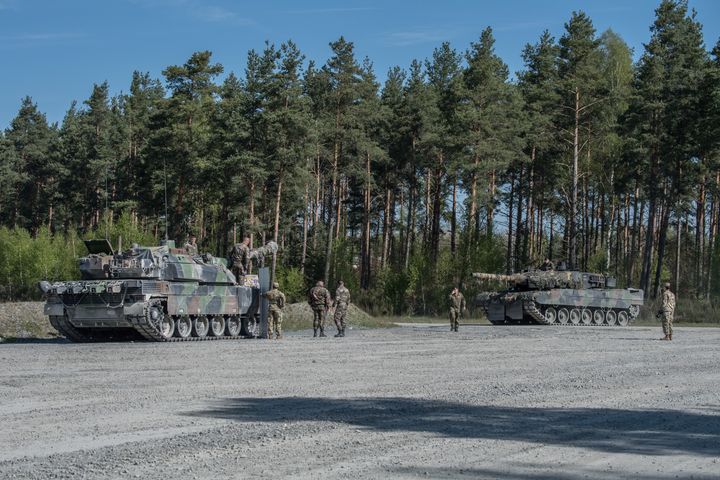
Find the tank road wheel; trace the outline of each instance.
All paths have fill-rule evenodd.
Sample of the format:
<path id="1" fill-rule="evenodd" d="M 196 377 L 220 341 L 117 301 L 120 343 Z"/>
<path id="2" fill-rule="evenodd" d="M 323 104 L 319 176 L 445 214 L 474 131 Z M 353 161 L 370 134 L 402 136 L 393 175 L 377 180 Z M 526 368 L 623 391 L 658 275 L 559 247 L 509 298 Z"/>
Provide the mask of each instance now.
<path id="1" fill-rule="evenodd" d="M 559 323 L 563 325 L 567 324 L 569 320 L 569 314 L 568 309 L 564 308 L 560 308 L 562 309 L 559 309 L 557 314 L 558 322 Z"/>
<path id="2" fill-rule="evenodd" d="M 203 338 L 207 336 L 209 329 L 210 324 L 209 320 L 207 316 L 201 315 L 197 315 L 193 320 L 193 328 L 192 335 L 199 338 Z"/>
<path id="3" fill-rule="evenodd" d="M 226 321 L 226 335 L 234 337 L 239 335 L 242 327 L 241 320 L 239 315 L 228 315 Z"/>
<path id="4" fill-rule="evenodd" d="M 253 317 L 242 316 L 241 319 L 242 324 L 241 335 L 247 338 L 255 338 L 257 334 L 257 328 L 258 324 Z"/>
<path id="5" fill-rule="evenodd" d="M 617 321 L 619 326 L 627 326 L 629 322 L 629 316 L 626 310 L 622 310 L 617 313 Z"/>
<path id="6" fill-rule="evenodd" d="M 598 309 L 597 309 L 593 311 L 593 323 L 597 325 L 603 325 L 605 320 L 605 316 L 602 310 Z"/>
<path id="7" fill-rule="evenodd" d="M 212 336 L 219 337 L 223 337 L 225 330 L 225 318 L 221 315 L 214 315 L 210 317 L 210 331 Z"/>
<path id="8" fill-rule="evenodd" d="M 550 307 L 546 309 L 545 308 L 544 317 L 547 324 L 554 324 L 557 319 L 557 312 L 554 307 Z"/>
<path id="9" fill-rule="evenodd" d="M 193 324 L 192 326 L 192 321 L 188 315 L 177 316 L 175 323 L 175 336 L 181 338 L 187 338 L 191 335 Z"/>
<path id="10" fill-rule="evenodd" d="M 164 338 L 168 339 L 172 337 L 175 331 L 175 322 L 173 318 L 169 315 L 165 315 L 163 314 L 158 323 L 158 328 L 159 332 Z"/>
<path id="11" fill-rule="evenodd" d="M 617 314 L 616 312 L 612 310 L 608 310 L 605 315 L 606 319 L 606 323 L 611 326 L 615 325 L 617 321 Z"/>
<path id="12" fill-rule="evenodd" d="M 569 316 L 569 320 L 572 325 L 577 325 L 580 323 L 581 319 L 581 311 L 577 308 L 572 308 L 574 309 L 570 310 Z"/>
<path id="13" fill-rule="evenodd" d="M 581 315 L 581 323 L 584 325 L 590 325 L 592 322 L 592 312 L 588 309 L 587 308 L 582 310 Z"/>

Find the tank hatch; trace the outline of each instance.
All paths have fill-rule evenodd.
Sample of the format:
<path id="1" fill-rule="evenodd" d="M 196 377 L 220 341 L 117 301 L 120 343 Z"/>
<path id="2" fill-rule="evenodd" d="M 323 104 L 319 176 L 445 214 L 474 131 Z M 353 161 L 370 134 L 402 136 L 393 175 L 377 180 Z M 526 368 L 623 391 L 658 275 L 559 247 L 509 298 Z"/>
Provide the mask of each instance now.
<path id="1" fill-rule="evenodd" d="M 87 249 L 90 254 L 102 254 L 113 255 L 114 251 L 108 239 L 93 239 L 91 240 L 84 240 Z"/>

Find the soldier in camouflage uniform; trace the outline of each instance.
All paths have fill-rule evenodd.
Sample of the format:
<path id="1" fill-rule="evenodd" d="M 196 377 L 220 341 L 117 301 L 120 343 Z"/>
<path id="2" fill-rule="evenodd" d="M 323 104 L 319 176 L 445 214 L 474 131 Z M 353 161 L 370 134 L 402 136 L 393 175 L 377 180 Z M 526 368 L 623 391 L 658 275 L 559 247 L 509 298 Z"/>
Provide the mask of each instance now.
<path id="1" fill-rule="evenodd" d="M 194 256 L 198 255 L 198 248 L 196 240 L 196 236 L 191 234 L 188 240 L 184 246 L 184 248 L 189 255 Z"/>
<path id="2" fill-rule="evenodd" d="M 240 277 L 250 273 L 250 237 L 244 237 L 243 241 L 234 245 L 229 254 L 231 267 L 232 272 L 238 281 Z"/>
<path id="3" fill-rule="evenodd" d="M 539 268 L 539 270 L 544 271 L 550 271 L 555 269 L 554 263 L 548 258 L 546 258 Z"/>
<path id="4" fill-rule="evenodd" d="M 344 281 L 339 281 L 335 296 L 334 305 L 335 309 L 334 316 L 334 321 L 338 331 L 335 337 L 345 337 L 345 327 L 346 325 L 345 320 L 350 300 L 350 292 L 344 285 Z"/>
<path id="5" fill-rule="evenodd" d="M 318 329 L 320 332 L 320 337 L 325 337 L 324 328 L 326 314 L 332 302 L 332 299 L 329 291 L 324 286 L 324 282 L 318 281 L 315 287 L 311 288 L 309 293 L 308 302 L 313 311 L 314 317 L 313 321 L 314 337 L 318 337 Z"/>
<path id="6" fill-rule="evenodd" d="M 661 312 L 663 321 L 662 326 L 665 337 L 660 340 L 672 340 L 672 333 L 673 331 L 672 326 L 676 301 L 675 296 L 670 289 L 670 283 L 665 283 L 663 287 L 662 302 L 662 308 Z"/>
<path id="7" fill-rule="evenodd" d="M 282 338 L 282 327 L 283 309 L 287 300 L 284 293 L 279 290 L 279 284 L 276 282 L 273 283 L 273 289 L 263 294 L 264 297 L 268 300 L 269 304 L 268 319 L 267 338 L 272 340 L 273 330 L 275 333 L 275 338 L 278 339 Z"/>
<path id="8" fill-rule="evenodd" d="M 463 295 L 458 288 L 454 288 L 449 296 L 450 310 L 450 323 L 451 331 L 458 332 L 459 324 L 459 319 L 462 315 L 466 307 L 466 303 Z"/>

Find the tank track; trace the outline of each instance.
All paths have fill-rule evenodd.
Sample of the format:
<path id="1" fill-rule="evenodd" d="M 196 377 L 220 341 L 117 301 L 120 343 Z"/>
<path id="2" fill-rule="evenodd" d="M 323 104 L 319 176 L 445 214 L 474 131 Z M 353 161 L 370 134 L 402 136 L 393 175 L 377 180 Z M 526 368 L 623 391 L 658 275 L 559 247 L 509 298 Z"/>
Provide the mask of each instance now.
<path id="1" fill-rule="evenodd" d="M 49 320 L 50 324 L 62 335 L 73 342 L 82 343 L 86 343 L 98 341 L 94 336 L 85 333 L 73 326 L 69 321 L 66 316 L 56 316 L 50 315 Z"/>
<path id="2" fill-rule="evenodd" d="M 157 323 L 153 322 L 149 312 L 151 307 L 159 305 L 159 302 L 150 302 L 145 308 L 145 316 L 140 316 L 132 317 L 131 321 L 134 328 L 145 340 L 156 342 L 185 342 L 200 341 L 223 340 L 234 340 L 252 338 L 256 338 L 254 334 L 250 336 L 240 335 L 227 335 L 215 336 L 208 334 L 201 337 L 190 335 L 186 337 L 173 336 L 169 337 L 162 334 Z"/>
<path id="3" fill-rule="evenodd" d="M 575 324 L 568 322 L 563 324 L 557 321 L 549 322 L 545 316 L 540 310 L 535 302 L 530 301 L 523 304 L 523 311 L 528 314 L 531 318 L 539 324 L 545 325 L 579 327 L 589 326 L 600 327 L 620 327 L 629 326 L 636 317 L 638 312 L 633 312 L 632 306 L 630 309 L 620 309 L 621 311 L 625 311 L 628 316 L 627 324 L 623 325 L 616 320 L 614 324 L 608 324 L 606 320 L 601 324 L 594 323 L 594 321 L 589 324 L 583 323 L 582 322 Z M 597 309 L 591 309 L 593 312 Z"/>

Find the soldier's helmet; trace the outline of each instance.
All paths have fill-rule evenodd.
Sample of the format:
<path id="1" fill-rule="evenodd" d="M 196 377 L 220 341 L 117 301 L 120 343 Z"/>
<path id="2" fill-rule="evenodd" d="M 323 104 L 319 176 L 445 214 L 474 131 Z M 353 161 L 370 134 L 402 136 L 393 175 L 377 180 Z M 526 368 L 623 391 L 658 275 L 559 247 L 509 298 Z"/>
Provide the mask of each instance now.
<path id="1" fill-rule="evenodd" d="M 279 283 L 277 282 L 273 282 L 272 286 L 274 287 L 272 288 L 279 288 Z"/>
<path id="2" fill-rule="evenodd" d="M 322 281 L 317 281 L 316 286 L 318 287 L 322 287 L 324 286 L 324 282 Z"/>
<path id="3" fill-rule="evenodd" d="M 666 289 L 670 289 L 671 285 L 669 282 L 665 282 L 663 286 Z"/>
<path id="4" fill-rule="evenodd" d="M 343 280 L 339 280 L 338 282 L 338 286 L 344 286 L 344 282 Z"/>

